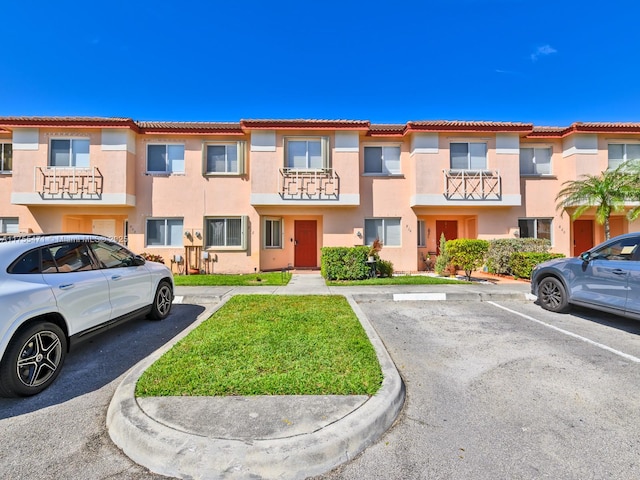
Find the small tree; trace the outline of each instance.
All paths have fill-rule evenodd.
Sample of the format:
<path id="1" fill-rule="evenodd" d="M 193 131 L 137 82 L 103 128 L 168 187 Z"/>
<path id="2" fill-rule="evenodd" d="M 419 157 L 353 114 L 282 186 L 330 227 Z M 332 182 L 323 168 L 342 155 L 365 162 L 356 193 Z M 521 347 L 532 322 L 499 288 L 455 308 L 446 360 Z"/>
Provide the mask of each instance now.
<path id="1" fill-rule="evenodd" d="M 439 254 L 436 258 L 434 269 L 438 275 L 443 275 L 448 268 L 450 263 L 450 259 L 448 255 L 446 246 L 447 242 L 443 232 L 440 237 L 439 244 Z"/>
<path id="2" fill-rule="evenodd" d="M 482 265 L 489 248 L 489 241 L 478 239 L 457 239 L 446 242 L 446 249 L 452 263 L 458 266 L 464 270 L 467 280 L 471 281 L 471 273 Z"/>

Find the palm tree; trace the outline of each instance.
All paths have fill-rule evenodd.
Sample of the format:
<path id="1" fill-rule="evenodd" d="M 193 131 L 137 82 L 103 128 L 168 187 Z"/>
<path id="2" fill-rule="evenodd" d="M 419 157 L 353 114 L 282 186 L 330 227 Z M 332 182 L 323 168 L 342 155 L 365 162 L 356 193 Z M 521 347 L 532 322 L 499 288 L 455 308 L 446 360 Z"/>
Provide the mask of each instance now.
<path id="1" fill-rule="evenodd" d="M 625 189 L 628 195 L 628 199 L 639 203 L 639 205 L 633 206 L 627 214 L 629 221 L 633 221 L 640 217 L 640 162 L 635 160 L 631 160 L 621 164 L 618 170 L 623 177 L 622 181 Z"/>
<path id="2" fill-rule="evenodd" d="M 626 173 L 627 165 L 623 164 L 615 170 L 607 170 L 596 176 L 592 175 L 582 175 L 579 180 L 571 180 L 563 183 L 563 187 L 556 196 L 557 209 L 566 209 L 572 207 L 576 207 L 571 216 L 572 220 L 577 219 L 590 208 L 595 208 L 595 217 L 597 222 L 604 226 L 606 240 L 610 239 L 610 227 L 609 218 L 613 212 L 623 211 L 625 207 L 625 202 L 633 198 L 633 190 L 630 180 L 630 174 Z"/>

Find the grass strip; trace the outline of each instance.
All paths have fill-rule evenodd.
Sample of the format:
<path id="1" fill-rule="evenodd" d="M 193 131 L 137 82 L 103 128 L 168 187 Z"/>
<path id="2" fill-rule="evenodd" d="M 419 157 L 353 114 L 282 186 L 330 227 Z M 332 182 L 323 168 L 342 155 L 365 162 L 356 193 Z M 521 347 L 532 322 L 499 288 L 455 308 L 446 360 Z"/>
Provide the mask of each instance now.
<path id="1" fill-rule="evenodd" d="M 207 274 L 185 275 L 175 275 L 174 278 L 175 285 L 180 286 L 279 286 L 288 284 L 291 278 L 290 272 L 268 272 L 266 273 L 242 274 L 241 275 L 225 274 Z"/>
<path id="2" fill-rule="evenodd" d="M 289 296 L 239 295 L 232 298 L 212 316 L 191 332 L 143 373 L 136 387 L 136 396 L 325 395 L 373 395 L 381 386 L 382 374 L 375 351 L 357 317 L 343 296 Z"/>
<path id="3" fill-rule="evenodd" d="M 332 286 L 343 286 L 366 285 L 428 285 L 451 284 L 468 284 L 469 282 L 453 279 L 440 277 L 416 275 L 415 276 L 407 275 L 405 276 L 392 276 L 394 277 L 373 278 L 361 280 L 344 280 L 326 281 L 327 285 Z"/>

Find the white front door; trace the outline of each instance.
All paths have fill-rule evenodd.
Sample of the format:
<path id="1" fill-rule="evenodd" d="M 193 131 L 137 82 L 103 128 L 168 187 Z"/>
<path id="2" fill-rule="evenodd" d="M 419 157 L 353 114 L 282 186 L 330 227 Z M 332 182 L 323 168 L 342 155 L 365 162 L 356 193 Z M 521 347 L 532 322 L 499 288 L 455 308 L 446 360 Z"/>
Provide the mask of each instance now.
<path id="1" fill-rule="evenodd" d="M 109 238 L 115 238 L 116 232 L 116 223 L 115 219 L 94 219 L 92 222 L 92 234 L 102 235 Z"/>

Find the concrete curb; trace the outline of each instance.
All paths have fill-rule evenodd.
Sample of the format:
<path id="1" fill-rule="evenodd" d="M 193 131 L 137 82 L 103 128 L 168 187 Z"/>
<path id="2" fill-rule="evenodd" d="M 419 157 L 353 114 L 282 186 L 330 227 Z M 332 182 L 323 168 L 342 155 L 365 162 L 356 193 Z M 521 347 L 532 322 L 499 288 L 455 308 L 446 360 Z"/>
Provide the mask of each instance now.
<path id="1" fill-rule="evenodd" d="M 384 377 L 380 390 L 355 410 L 338 420 L 322 427 L 312 433 L 272 439 L 245 441 L 231 439 L 206 437 L 167 427 L 149 416 L 142 410 L 135 397 L 135 386 L 139 377 L 153 362 L 218 309 L 231 296 L 226 296 L 221 304 L 207 308 L 190 328 L 132 368 L 117 388 L 107 413 L 107 425 L 111 438 L 132 460 L 156 473 L 181 478 L 214 479 L 301 479 L 324 473 L 349 460 L 373 443 L 393 424 L 404 404 L 405 386 L 381 340 L 363 312 L 350 295 L 345 295 L 375 348 Z"/>

